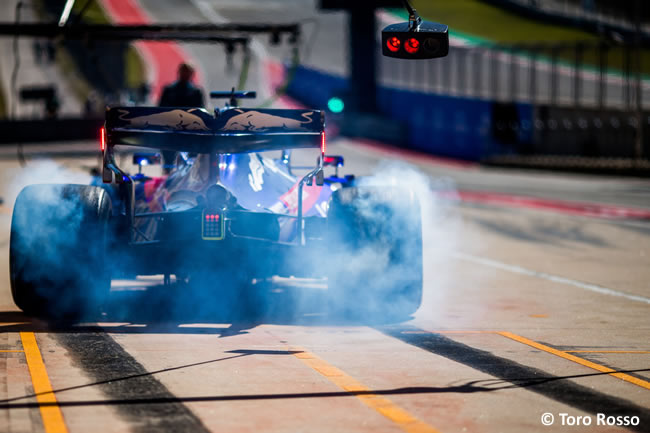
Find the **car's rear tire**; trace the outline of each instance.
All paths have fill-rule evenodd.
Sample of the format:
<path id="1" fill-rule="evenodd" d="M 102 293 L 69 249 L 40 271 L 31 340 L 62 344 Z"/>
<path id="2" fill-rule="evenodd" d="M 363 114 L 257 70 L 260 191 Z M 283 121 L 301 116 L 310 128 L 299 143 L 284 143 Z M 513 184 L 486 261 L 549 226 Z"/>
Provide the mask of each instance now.
<path id="1" fill-rule="evenodd" d="M 94 316 L 110 290 L 110 271 L 105 259 L 109 234 L 109 222 L 112 211 L 111 201 L 106 191 L 99 187 L 82 185 L 59 185 L 43 184 L 26 186 L 18 196 L 14 206 L 11 229 L 10 252 L 10 274 L 12 295 L 16 305 L 29 315 L 61 320 L 76 320 Z"/>
<path id="2" fill-rule="evenodd" d="M 363 186 L 338 189 L 332 194 L 328 215 L 329 240 L 335 246 L 329 266 L 328 283 L 332 308 L 338 314 L 344 314 L 348 317 L 373 320 L 390 320 L 404 318 L 414 313 L 420 306 L 422 295 L 422 239 L 421 216 L 419 201 L 413 192 L 401 188 Z"/>

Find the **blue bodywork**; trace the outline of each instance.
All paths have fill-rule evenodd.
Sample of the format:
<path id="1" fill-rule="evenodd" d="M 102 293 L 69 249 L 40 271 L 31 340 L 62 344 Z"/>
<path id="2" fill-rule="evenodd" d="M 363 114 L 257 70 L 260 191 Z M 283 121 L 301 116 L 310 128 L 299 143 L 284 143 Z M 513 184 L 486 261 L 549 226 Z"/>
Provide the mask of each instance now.
<path id="1" fill-rule="evenodd" d="M 178 249 L 170 240 L 201 240 L 201 216 L 208 208 L 214 209 L 210 201 L 210 192 L 227 191 L 228 198 L 219 203 L 218 211 L 223 213 L 227 235 L 220 245 L 237 248 L 237 239 L 258 240 L 268 247 L 268 242 L 286 245 L 304 245 L 320 237 L 312 227 L 323 228 L 314 219 L 325 220 L 333 189 L 331 180 L 318 185 L 317 175 L 322 173 L 324 154 L 324 114 L 316 110 L 262 110 L 228 107 L 211 114 L 199 108 L 116 107 L 107 111 L 104 137 L 103 182 L 112 184 L 114 203 L 118 202 L 127 225 L 131 227 L 126 240 L 133 246 Z M 177 156 L 173 169 L 168 176 L 153 179 L 131 176 L 119 168 L 115 161 L 114 147 L 124 145 L 175 151 Z M 314 153 L 315 168 L 305 176 L 297 176 L 292 172 L 286 150 L 295 148 L 313 148 L 321 153 Z"/>
<path id="2" fill-rule="evenodd" d="M 249 153 L 247 154 L 232 154 L 222 155 L 219 163 L 220 173 L 220 182 L 235 195 L 240 205 L 246 209 L 254 211 L 264 211 L 268 210 L 277 213 L 296 215 L 296 206 L 286 206 L 291 203 L 289 193 L 297 184 L 300 179 L 289 173 L 288 165 L 279 158 L 274 158 L 258 153 Z M 327 204 L 332 192 L 330 185 L 326 182 L 322 187 L 314 186 L 305 186 L 305 194 L 303 208 L 306 216 L 318 216 L 325 217 L 327 213 Z"/>

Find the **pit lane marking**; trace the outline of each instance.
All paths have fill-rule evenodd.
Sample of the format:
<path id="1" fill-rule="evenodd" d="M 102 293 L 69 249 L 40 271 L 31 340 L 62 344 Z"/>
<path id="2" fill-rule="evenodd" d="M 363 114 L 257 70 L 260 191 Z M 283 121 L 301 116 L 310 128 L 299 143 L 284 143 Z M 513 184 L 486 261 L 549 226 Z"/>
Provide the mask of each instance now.
<path id="1" fill-rule="evenodd" d="M 384 334 L 433 354 L 461 364 L 493 377 L 485 381 L 468 382 L 465 386 L 470 385 L 484 391 L 499 389 L 523 389 L 579 410 L 595 415 L 599 413 L 635 413 L 650 420 L 650 410 L 632 401 L 619 397 L 613 396 L 576 382 L 572 379 L 597 376 L 602 373 L 575 374 L 557 376 L 540 369 L 522 364 L 512 359 L 502 357 L 484 349 L 472 347 L 441 334 L 431 333 L 429 335 L 403 334 L 404 331 L 418 330 L 418 328 L 407 325 L 387 325 L 375 328 Z M 646 433 L 647 429 L 637 426 L 629 429 Z"/>
<path id="2" fill-rule="evenodd" d="M 502 331 L 496 333 L 502 336 L 532 347 L 568 360 L 589 368 L 605 373 L 646 389 L 650 390 L 650 382 L 631 376 L 627 374 L 618 372 L 615 370 L 570 354 L 534 341 L 510 332 Z"/>
<path id="3" fill-rule="evenodd" d="M 44 363 L 33 332 L 20 332 L 20 334 L 33 386 L 33 390 L 39 406 L 44 427 L 46 433 L 67 433 L 68 431 L 66 426 L 51 385 Z"/>
<path id="4" fill-rule="evenodd" d="M 594 369 L 601 372 L 606 373 L 633 384 L 650 390 L 650 382 L 640 379 L 593 362 L 570 354 L 572 353 L 610 353 L 633 354 L 649 354 L 650 351 L 626 351 L 608 350 L 578 350 L 562 351 L 542 344 L 510 332 L 504 331 L 474 330 L 439 330 L 435 331 L 415 330 L 409 331 L 401 331 L 400 334 L 479 334 L 496 334 L 513 340 L 577 363 L 586 367 Z"/>
<path id="5" fill-rule="evenodd" d="M 517 265 L 513 265 L 490 259 L 459 252 L 454 252 L 450 255 L 457 259 L 473 263 L 491 267 L 517 274 L 540 278 L 556 283 L 570 285 L 584 290 L 606 295 L 620 297 L 630 300 L 643 303 L 650 304 L 650 298 L 638 295 L 634 295 L 594 284 L 579 281 L 542 272 L 531 270 Z"/>
<path id="6" fill-rule="evenodd" d="M 626 354 L 650 354 L 650 351 L 643 351 L 627 350 L 629 351 L 621 350 L 567 350 L 569 351 L 564 351 L 564 353 L 612 353 L 619 354 L 617 353 Z"/>
<path id="7" fill-rule="evenodd" d="M 371 394 L 372 390 L 345 373 L 341 370 L 329 364 L 325 361 L 317 357 L 313 354 L 301 348 L 292 347 L 291 350 L 296 352 L 292 354 L 299 359 L 305 364 L 325 377 L 340 388 L 350 393 L 360 400 L 369 407 L 393 422 L 404 431 L 410 433 L 438 433 L 440 431 L 420 420 L 388 399 L 375 394 Z"/>

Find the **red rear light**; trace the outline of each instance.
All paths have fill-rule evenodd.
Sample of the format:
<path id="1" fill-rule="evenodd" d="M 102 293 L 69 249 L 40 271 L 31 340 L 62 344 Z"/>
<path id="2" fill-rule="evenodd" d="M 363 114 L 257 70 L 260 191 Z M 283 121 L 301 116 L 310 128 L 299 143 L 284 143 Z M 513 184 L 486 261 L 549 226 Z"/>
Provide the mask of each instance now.
<path id="1" fill-rule="evenodd" d="M 101 151 L 103 152 L 105 151 L 106 139 L 106 132 L 104 127 L 103 126 L 100 130 L 100 141 Z"/>
<path id="2" fill-rule="evenodd" d="M 406 41 L 404 49 L 409 53 L 412 54 L 416 53 L 419 49 L 420 44 L 418 40 L 414 38 L 411 38 Z"/>
<path id="3" fill-rule="evenodd" d="M 205 240 L 224 240 L 225 224 L 226 220 L 221 219 L 222 214 L 221 214 L 214 210 L 204 210 L 204 221 L 202 224 L 202 238 Z M 218 213 L 206 213 L 208 212 L 216 212 Z"/>
<path id="4" fill-rule="evenodd" d="M 396 52 L 400 49 L 401 41 L 396 37 L 392 37 L 387 39 L 387 45 L 388 49 L 392 52 Z"/>
<path id="5" fill-rule="evenodd" d="M 321 153 L 324 155 L 326 151 L 326 139 L 325 132 L 322 132 L 321 135 Z"/>

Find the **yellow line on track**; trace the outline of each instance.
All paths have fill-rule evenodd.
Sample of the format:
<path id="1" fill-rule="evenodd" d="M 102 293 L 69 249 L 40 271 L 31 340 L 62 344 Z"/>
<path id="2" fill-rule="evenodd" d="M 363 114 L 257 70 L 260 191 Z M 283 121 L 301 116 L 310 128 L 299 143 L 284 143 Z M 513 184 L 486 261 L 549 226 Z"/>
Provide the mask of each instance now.
<path id="1" fill-rule="evenodd" d="M 0 353 L 20 353 L 25 352 L 22 350 L 0 350 Z"/>
<path id="2" fill-rule="evenodd" d="M 617 354 L 615 353 L 630 354 L 650 354 L 650 351 L 631 351 L 609 350 L 571 350 L 569 351 L 563 351 L 566 353 L 612 353 Z"/>
<path id="3" fill-rule="evenodd" d="M 521 343 L 574 362 L 589 368 L 605 373 L 641 387 L 650 390 L 650 382 L 625 374 L 604 366 L 553 348 L 509 332 L 498 332 L 498 334 Z"/>
<path id="4" fill-rule="evenodd" d="M 38 401 L 43 422 L 46 433 L 67 433 L 68 431 L 63 419 L 63 416 L 58 405 L 39 349 L 33 332 L 20 332 L 22 342 L 33 385 L 34 393 Z"/>
<path id="5" fill-rule="evenodd" d="M 304 363 L 328 379 L 340 388 L 354 395 L 365 404 L 393 422 L 404 431 L 410 433 L 439 433 L 439 431 L 431 426 L 420 420 L 388 399 L 384 397 L 371 393 L 371 390 L 364 385 L 348 375 L 341 370 L 329 364 L 325 361 L 306 351 L 300 348 L 292 348 L 291 350 L 295 351 L 294 356 L 298 358 Z"/>
<path id="6" fill-rule="evenodd" d="M 0 328 L 4 327 L 8 327 L 12 326 L 21 325 L 30 324 L 30 322 L 6 322 L 0 324 Z M 7 331 L 1 331 L 4 332 L 9 332 Z"/>

